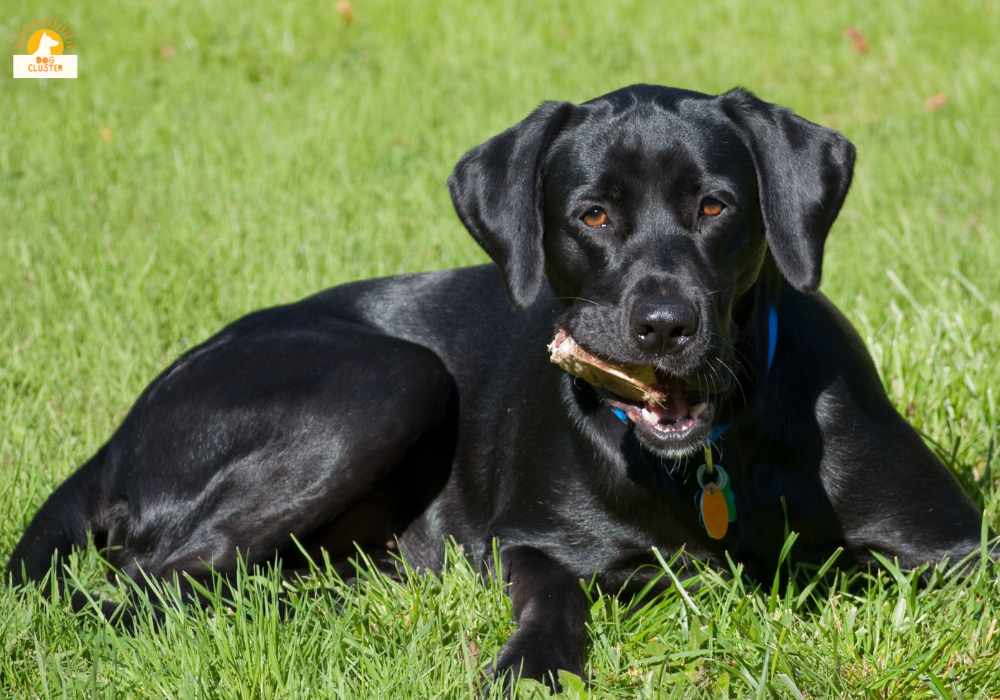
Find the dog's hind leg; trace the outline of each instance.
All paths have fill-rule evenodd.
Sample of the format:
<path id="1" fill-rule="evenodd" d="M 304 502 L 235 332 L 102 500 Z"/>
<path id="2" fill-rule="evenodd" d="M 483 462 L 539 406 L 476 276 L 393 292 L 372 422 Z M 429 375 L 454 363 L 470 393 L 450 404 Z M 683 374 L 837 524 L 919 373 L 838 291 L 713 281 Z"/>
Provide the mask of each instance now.
<path id="1" fill-rule="evenodd" d="M 325 529 L 323 541 L 349 542 L 362 537 L 346 531 L 330 539 L 329 528 L 351 529 L 358 520 L 350 516 L 375 493 L 390 495 L 368 521 L 384 519 L 388 532 L 398 520 L 397 505 L 411 511 L 416 501 L 429 497 L 417 487 L 450 465 L 448 443 L 453 437 L 455 383 L 438 357 L 427 349 L 359 325 L 293 308 L 262 312 L 241 321 L 175 363 L 144 392 L 99 457 L 85 465 L 55 492 L 33 521 L 7 567 L 15 583 L 41 580 L 56 553 L 83 545 L 96 520 L 111 521 L 102 537 L 108 561 L 134 580 L 165 578 L 184 573 L 197 579 L 234 572 L 239 556 L 249 565 L 263 564 L 290 550 L 293 536 L 302 541 Z M 414 451 L 431 439 L 436 449 Z M 434 454 L 433 465 L 422 458 Z"/>
<path id="2" fill-rule="evenodd" d="M 428 476 L 441 466 L 411 462 L 415 449 L 452 417 L 453 381 L 435 354 L 416 345 L 346 324 L 337 324 L 336 332 L 315 334 L 272 329 L 215 351 L 217 356 L 175 378 L 175 386 L 142 412 L 146 437 L 128 459 L 136 465 L 123 488 L 129 508 L 127 532 L 112 560 L 127 570 L 136 567 L 157 577 L 183 571 L 196 576 L 209 571 L 226 572 L 234 568 L 238 553 L 249 564 L 264 563 L 290 548 L 292 535 L 304 542 L 333 527 L 340 536 L 320 538 L 349 544 L 368 534 L 374 521 L 391 524 L 400 498 L 407 506 L 414 493 L 397 493 L 416 471 Z M 351 517 L 367 502 L 378 506 L 363 518 Z M 198 398 L 176 402 L 170 395 Z M 374 497 L 387 490 L 395 493 L 384 499 Z"/>

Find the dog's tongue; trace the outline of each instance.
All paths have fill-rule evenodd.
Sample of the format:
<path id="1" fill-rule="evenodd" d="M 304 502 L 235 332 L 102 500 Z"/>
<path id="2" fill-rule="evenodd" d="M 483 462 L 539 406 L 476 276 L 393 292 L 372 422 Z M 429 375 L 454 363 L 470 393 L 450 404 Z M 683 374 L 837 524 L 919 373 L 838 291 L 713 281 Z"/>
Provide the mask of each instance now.
<path id="1" fill-rule="evenodd" d="M 690 408 L 686 396 L 686 387 L 681 382 L 671 382 L 663 387 L 666 395 L 661 402 L 647 402 L 643 408 L 643 417 L 651 422 L 667 422 L 688 416 Z"/>

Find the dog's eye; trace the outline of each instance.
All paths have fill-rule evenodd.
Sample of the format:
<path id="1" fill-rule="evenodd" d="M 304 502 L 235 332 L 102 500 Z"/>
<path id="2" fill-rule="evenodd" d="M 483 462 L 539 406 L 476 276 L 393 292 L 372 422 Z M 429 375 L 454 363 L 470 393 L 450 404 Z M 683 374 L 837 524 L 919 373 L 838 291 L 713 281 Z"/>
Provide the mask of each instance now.
<path id="1" fill-rule="evenodd" d="M 581 219 L 585 225 L 591 228 L 602 228 L 608 225 L 610 221 L 608 214 L 602 207 L 592 207 L 584 213 Z"/>
<path id="2" fill-rule="evenodd" d="M 712 198 L 706 198 L 701 202 L 700 209 L 700 215 L 708 217 L 715 217 L 720 215 L 725 208 L 725 205 L 721 202 Z"/>

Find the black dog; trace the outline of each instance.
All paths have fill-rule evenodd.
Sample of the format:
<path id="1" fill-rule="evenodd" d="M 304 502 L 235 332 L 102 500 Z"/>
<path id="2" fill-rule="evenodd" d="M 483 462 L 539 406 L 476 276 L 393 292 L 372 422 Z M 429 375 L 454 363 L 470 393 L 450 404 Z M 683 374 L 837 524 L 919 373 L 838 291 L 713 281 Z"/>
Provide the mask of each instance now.
<path id="1" fill-rule="evenodd" d="M 716 96 L 640 84 L 581 104 L 545 103 L 520 123 L 463 156 L 448 183 L 459 217 L 499 267 L 478 267 L 354 283 L 287 306 L 252 313 L 177 360 L 144 391 L 114 436 L 49 498 L 14 551 L 8 571 L 15 584 L 43 579 L 55 556 L 94 538 L 111 562 L 132 577 L 231 572 L 239 555 L 251 562 L 302 562 L 291 535 L 310 553 L 345 561 L 356 543 L 377 557 L 395 546 L 416 567 L 440 567 L 445 537 L 454 537 L 476 564 L 488 570 L 495 537 L 519 628 L 501 652 L 495 668 L 543 678 L 556 669 L 583 670 L 587 603 L 579 580 L 595 577 L 604 590 L 618 590 L 652 559 L 652 547 L 723 563 L 726 550 L 754 577 L 772 576 L 786 527 L 801 533 L 795 552 L 803 559 L 824 559 L 839 545 L 850 562 L 868 562 L 874 549 L 909 565 L 963 556 L 980 545 L 980 515 L 954 479 L 892 407 L 859 336 L 817 289 L 825 240 L 851 183 L 855 149 L 844 137 L 739 90 Z M 611 369 L 661 398 L 637 398 L 597 379 L 588 383 L 552 366 L 545 349 L 557 330 Z"/>

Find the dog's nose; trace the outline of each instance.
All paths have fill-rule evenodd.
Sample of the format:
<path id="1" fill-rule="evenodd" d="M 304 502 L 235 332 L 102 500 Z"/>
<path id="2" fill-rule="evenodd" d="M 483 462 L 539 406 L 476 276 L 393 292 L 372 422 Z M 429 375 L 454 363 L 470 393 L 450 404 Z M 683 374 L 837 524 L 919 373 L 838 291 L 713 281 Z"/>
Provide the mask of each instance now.
<path id="1" fill-rule="evenodd" d="M 698 317 L 696 309 L 692 305 L 685 303 L 639 303 L 632 310 L 630 321 L 633 336 L 640 348 L 647 352 L 677 352 L 694 336 L 698 329 Z"/>

